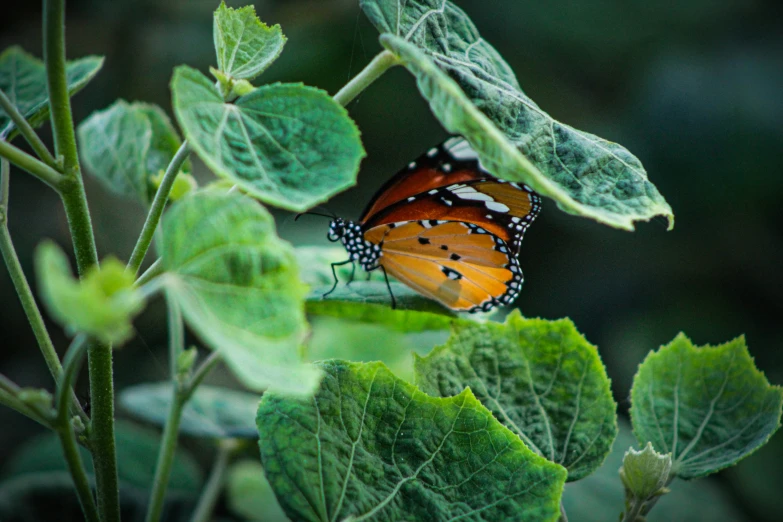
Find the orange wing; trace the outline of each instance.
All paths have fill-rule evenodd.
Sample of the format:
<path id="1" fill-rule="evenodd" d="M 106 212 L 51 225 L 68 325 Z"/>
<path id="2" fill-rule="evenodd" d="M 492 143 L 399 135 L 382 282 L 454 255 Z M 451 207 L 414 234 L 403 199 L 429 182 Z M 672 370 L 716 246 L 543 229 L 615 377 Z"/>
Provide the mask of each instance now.
<path id="1" fill-rule="evenodd" d="M 388 273 L 420 293 L 439 302 L 452 309 L 472 312 L 487 311 L 500 304 L 510 304 L 517 296 L 523 281 L 522 273 L 515 255 L 510 252 L 507 244 L 500 238 L 475 225 L 467 223 L 439 221 L 432 223 L 428 221 L 385 224 L 372 228 L 365 233 L 365 239 L 382 247 L 382 252 L 379 263 Z"/>
<path id="2" fill-rule="evenodd" d="M 541 201 L 539 196 L 526 187 L 492 178 L 485 178 L 466 182 L 455 183 L 410 196 L 403 201 L 390 205 L 372 216 L 365 225 L 368 229 L 380 225 L 399 222 L 426 220 L 460 221 L 477 225 L 506 242 L 514 252 L 519 252 L 524 232 L 539 214 Z"/>

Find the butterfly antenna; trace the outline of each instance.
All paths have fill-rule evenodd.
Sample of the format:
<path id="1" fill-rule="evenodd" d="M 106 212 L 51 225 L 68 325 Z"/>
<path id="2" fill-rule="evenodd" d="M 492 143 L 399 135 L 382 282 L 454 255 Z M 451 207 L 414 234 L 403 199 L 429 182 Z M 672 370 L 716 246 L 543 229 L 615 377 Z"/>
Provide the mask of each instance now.
<path id="1" fill-rule="evenodd" d="M 304 212 L 300 213 L 295 216 L 294 221 L 298 221 L 299 218 L 304 215 L 312 215 L 329 218 L 330 219 L 335 219 L 338 217 L 337 216 L 308 211 L 309 212 Z"/>

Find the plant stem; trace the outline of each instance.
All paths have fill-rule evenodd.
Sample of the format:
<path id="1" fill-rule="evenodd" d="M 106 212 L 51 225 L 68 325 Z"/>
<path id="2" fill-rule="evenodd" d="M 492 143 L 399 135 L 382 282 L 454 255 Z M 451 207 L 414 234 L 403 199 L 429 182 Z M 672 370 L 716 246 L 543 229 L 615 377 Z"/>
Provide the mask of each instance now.
<path id="1" fill-rule="evenodd" d="M 46 69 L 51 121 L 55 144 L 55 156 L 62 156 L 64 178 L 58 185 L 69 223 L 79 273 L 82 277 L 88 269 L 98 263 L 93 231 L 80 169 L 65 69 L 65 13 L 64 0 L 44 0 L 43 19 L 44 58 Z M 88 359 L 92 413 L 90 441 L 95 471 L 99 512 L 102 522 L 118 522 L 120 518 L 119 494 L 114 427 L 114 397 L 111 346 L 93 341 L 88 348 Z"/>
<path id="2" fill-rule="evenodd" d="M 30 286 L 23 271 L 8 229 L 8 204 L 9 182 L 8 162 L 0 159 L 0 251 L 7 267 L 13 284 L 37 341 L 39 347 L 49 370 L 55 381 L 60 379 L 63 371 L 59 358 L 54 347 Z M 87 423 L 89 419 L 82 409 L 74 394 L 73 412 L 81 417 L 82 422 Z"/>
<path id="3" fill-rule="evenodd" d="M 51 417 L 47 412 L 42 412 L 33 406 L 20 399 L 20 395 L 24 390 L 14 383 L 4 375 L 0 374 L 0 404 L 4 405 L 50 429 L 54 429 Z"/>
<path id="4" fill-rule="evenodd" d="M 233 439 L 226 439 L 220 441 L 216 460 L 209 477 L 208 481 L 203 490 L 197 506 L 191 518 L 191 522 L 208 522 L 216 504 L 223 487 L 224 477 L 228 464 L 234 452 L 238 445 L 237 441 Z"/>
<path id="5" fill-rule="evenodd" d="M 170 374 L 172 382 L 176 384 L 178 381 L 178 360 L 179 356 L 184 350 L 184 325 L 180 305 L 173 296 L 166 294 L 166 300 L 168 316 L 167 320 L 169 328 L 169 354 Z"/>
<path id="6" fill-rule="evenodd" d="M 48 165 L 7 142 L 0 140 L 0 157 L 7 158 L 10 162 L 41 180 L 54 189 L 58 190 L 59 184 L 63 179 L 64 176 Z"/>
<path id="7" fill-rule="evenodd" d="M 206 376 L 222 358 L 221 354 L 218 352 L 212 352 L 201 364 L 196 370 L 190 380 L 188 388 L 188 399 L 195 390 L 201 383 Z"/>
<path id="8" fill-rule="evenodd" d="M 156 470 L 146 517 L 147 522 L 159 522 L 163 506 L 167 487 L 176 449 L 179 429 L 184 402 L 178 388 L 175 384 L 172 388 L 172 398 L 156 465 Z"/>
<path id="9" fill-rule="evenodd" d="M 132 271 L 135 275 L 138 271 L 150 246 L 175 180 L 183 164 L 190 152 L 188 144 L 185 139 L 169 164 L 151 205 L 147 218 L 128 264 L 128 269 Z"/>
<path id="10" fill-rule="evenodd" d="M 400 63 L 398 58 L 387 50 L 380 53 L 358 74 L 336 94 L 334 96 L 335 101 L 345 106 L 390 68 Z"/>
<path id="11" fill-rule="evenodd" d="M 178 435 L 183 409 L 195 390 L 206 375 L 218 361 L 217 357 L 210 357 L 204 361 L 191 379 L 186 384 L 181 384 L 177 370 L 177 356 L 184 350 L 184 327 L 180 308 L 177 302 L 172 298 L 167 298 L 167 303 L 169 310 L 169 348 L 170 352 L 172 391 L 171 402 L 157 461 L 155 476 L 146 518 L 146 522 L 157 522 L 160 518 L 178 441 Z"/>
<path id="12" fill-rule="evenodd" d="M 42 161 L 50 167 L 57 170 L 57 162 L 32 127 L 7 96 L 1 89 L 0 91 L 0 105 L 15 124 L 18 130 L 30 145 Z"/>
<path id="13" fill-rule="evenodd" d="M 57 397 L 57 429 L 64 455 L 73 479 L 79 501 L 87 522 L 98 522 L 99 518 L 92 492 L 68 414 L 72 382 L 82 364 L 88 345 L 86 336 L 80 334 L 72 343 L 68 350 L 64 359 L 65 367 L 62 378 L 58 384 Z"/>
<path id="14" fill-rule="evenodd" d="M 568 522 L 568 519 L 566 511 L 561 499 L 560 506 L 560 515 L 559 522 Z"/>
<path id="15" fill-rule="evenodd" d="M 162 262 L 162 258 L 158 258 L 148 269 L 139 276 L 135 283 L 135 287 L 141 287 L 148 283 L 163 273 L 164 273 L 164 270 Z"/>

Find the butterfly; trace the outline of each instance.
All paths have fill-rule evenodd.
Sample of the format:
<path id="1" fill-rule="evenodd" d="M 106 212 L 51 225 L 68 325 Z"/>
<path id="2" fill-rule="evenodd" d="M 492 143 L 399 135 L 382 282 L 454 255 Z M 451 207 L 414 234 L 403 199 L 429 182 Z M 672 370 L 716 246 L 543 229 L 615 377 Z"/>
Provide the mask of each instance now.
<path id="1" fill-rule="evenodd" d="M 337 287 L 336 266 L 349 263 L 359 264 L 367 272 L 380 268 L 384 272 L 394 307 L 395 303 L 388 281 L 389 274 L 419 293 L 457 311 L 486 312 L 499 305 L 510 305 L 516 298 L 524 281 L 518 258 L 522 236 L 541 211 L 541 198 L 527 186 L 494 178 L 481 164 L 476 153 L 464 138 L 454 137 L 431 149 L 398 173 L 376 193 L 357 222 L 336 218 L 330 223 L 327 239 L 333 242 L 341 241 L 349 255 L 349 260 L 331 265 L 335 284 L 327 295 Z"/>

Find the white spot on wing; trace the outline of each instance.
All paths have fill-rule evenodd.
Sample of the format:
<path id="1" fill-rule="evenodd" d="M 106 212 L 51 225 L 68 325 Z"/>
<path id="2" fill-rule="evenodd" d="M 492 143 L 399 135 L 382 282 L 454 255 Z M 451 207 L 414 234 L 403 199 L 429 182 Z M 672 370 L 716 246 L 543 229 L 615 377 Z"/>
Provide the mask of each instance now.
<path id="1" fill-rule="evenodd" d="M 488 201 L 484 203 L 488 209 L 497 212 L 506 213 L 511 209 L 504 204 L 494 201 Z"/>

